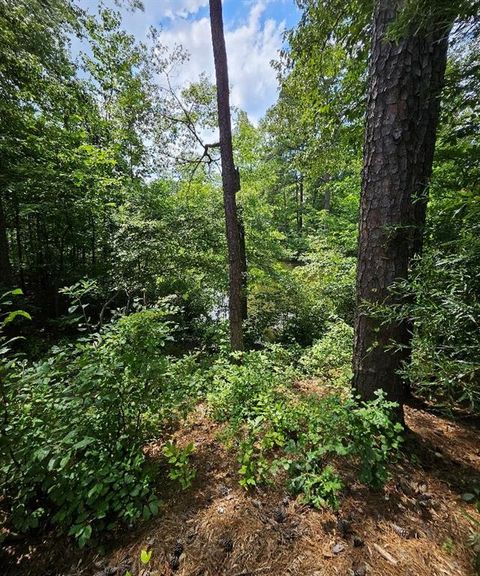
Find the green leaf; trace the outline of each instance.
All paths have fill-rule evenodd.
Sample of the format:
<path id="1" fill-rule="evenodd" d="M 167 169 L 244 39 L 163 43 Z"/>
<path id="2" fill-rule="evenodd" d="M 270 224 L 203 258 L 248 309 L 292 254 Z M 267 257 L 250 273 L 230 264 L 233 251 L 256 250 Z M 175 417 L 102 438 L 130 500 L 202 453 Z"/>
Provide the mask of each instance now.
<path id="1" fill-rule="evenodd" d="M 90 525 L 86 525 L 84 529 L 82 534 L 82 538 L 86 541 L 90 539 L 92 532 L 92 528 Z"/>
<path id="2" fill-rule="evenodd" d="M 84 439 L 76 443 L 73 447 L 74 449 L 78 449 L 83 448 L 95 442 L 95 439 L 91 437 L 85 437 Z"/>
<path id="3" fill-rule="evenodd" d="M 149 563 L 152 555 L 152 551 L 148 551 L 143 549 L 141 552 L 140 558 L 141 562 L 145 565 Z"/>
<path id="4" fill-rule="evenodd" d="M 6 325 L 14 320 L 19 316 L 21 316 L 27 318 L 28 320 L 32 320 L 30 314 L 25 311 L 21 310 L 17 310 L 9 313 L 3 322 L 3 325 Z"/>
<path id="5" fill-rule="evenodd" d="M 155 501 L 150 502 L 148 506 L 152 515 L 155 516 L 158 512 L 159 509 L 158 502 L 154 500 Z"/>
<path id="6" fill-rule="evenodd" d="M 60 470 L 63 470 L 68 463 L 70 459 L 70 455 L 68 454 L 61 459 L 59 467 Z"/>

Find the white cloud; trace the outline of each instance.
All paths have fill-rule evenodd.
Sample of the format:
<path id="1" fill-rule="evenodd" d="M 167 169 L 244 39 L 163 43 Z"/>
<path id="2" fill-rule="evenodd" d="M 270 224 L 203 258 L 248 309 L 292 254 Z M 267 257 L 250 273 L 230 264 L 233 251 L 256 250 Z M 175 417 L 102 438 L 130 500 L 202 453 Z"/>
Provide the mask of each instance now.
<path id="1" fill-rule="evenodd" d="M 233 29 L 227 25 L 225 31 L 231 89 L 231 104 L 247 111 L 255 122 L 275 100 L 277 88 L 276 75 L 269 62 L 275 58 L 282 42 L 282 33 L 285 25 L 272 19 L 262 20 L 262 15 L 265 9 L 265 2 L 257 2 L 251 6 L 246 22 Z M 161 36 L 162 41 L 167 45 L 181 44 L 190 54 L 190 59 L 183 67 L 179 75 L 179 82 L 186 82 L 196 79 L 203 71 L 213 80 L 214 74 L 209 18 L 202 18 L 194 21 L 174 21 L 169 29 L 164 31 Z"/>
<path id="2" fill-rule="evenodd" d="M 180 16 L 184 17 L 190 14 L 194 14 L 202 7 L 208 5 L 208 0 L 146 0 L 145 4 L 145 11 L 148 12 L 153 10 L 158 11 L 163 11 L 163 16 L 172 18 L 176 16 Z"/>
<path id="3" fill-rule="evenodd" d="M 166 19 L 184 18 L 190 15 L 197 13 L 200 8 L 208 5 L 208 0 L 142 0 L 144 7 L 144 11 L 127 9 L 128 0 L 122 0 L 120 6 L 116 4 L 115 0 L 103 0 L 102 4 L 108 8 L 112 8 L 121 12 L 123 17 L 123 23 L 126 30 L 140 40 L 145 40 L 150 26 L 158 26 L 159 22 Z M 96 13 L 101 5 L 100 0 L 78 0 L 78 5 L 92 13 Z"/>
<path id="4" fill-rule="evenodd" d="M 248 112 L 252 120 L 257 121 L 275 100 L 277 87 L 275 72 L 270 65 L 282 44 L 282 34 L 286 23 L 262 17 L 269 0 L 258 0 L 250 3 L 246 8 L 247 12 L 244 21 L 233 25 L 225 21 L 225 30 L 229 67 L 230 84 L 232 88 L 231 99 L 232 104 Z M 206 72 L 210 79 L 214 80 L 213 55 L 211 44 L 210 25 L 208 17 L 197 18 L 191 17 L 208 4 L 208 0 L 144 0 L 145 12 L 122 10 L 124 27 L 139 40 L 144 40 L 150 27 L 158 25 L 168 19 L 160 36 L 161 42 L 170 47 L 180 44 L 190 53 L 190 59 L 182 67 L 178 74 L 178 81 L 182 84 L 197 80 L 201 72 Z M 81 6 L 94 12 L 98 6 L 96 0 L 80 0 Z M 113 0 L 106 0 L 106 6 L 113 5 Z"/>

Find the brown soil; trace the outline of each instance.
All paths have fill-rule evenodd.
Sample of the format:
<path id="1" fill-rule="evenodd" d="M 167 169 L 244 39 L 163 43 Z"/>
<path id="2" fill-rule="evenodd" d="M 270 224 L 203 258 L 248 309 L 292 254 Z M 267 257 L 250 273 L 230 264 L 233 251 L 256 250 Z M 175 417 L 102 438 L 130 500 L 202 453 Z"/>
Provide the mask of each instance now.
<path id="1" fill-rule="evenodd" d="M 285 575 L 326 576 L 334 575 L 419 576 L 474 576 L 474 552 L 467 542 L 473 528 L 465 513 L 480 521 L 480 516 L 471 505 L 464 502 L 460 496 L 480 482 L 480 449 L 477 430 L 415 408 L 406 408 L 406 421 L 410 429 L 401 460 L 392 466 L 392 480 L 379 492 L 368 490 L 353 479 L 343 495 L 338 513 L 304 507 L 278 487 L 246 493 L 238 484 L 237 465 L 233 454 L 224 448 L 218 438 L 221 427 L 210 421 L 201 405 L 175 437 L 179 443 L 195 442 L 197 448 L 194 459 L 198 474 L 192 489 L 184 493 L 171 487 L 160 516 L 138 528 L 117 535 L 103 555 L 93 552 L 79 551 L 63 540 L 44 539 L 37 542 L 20 542 L 5 548 L 4 557 L 10 567 L 2 571 L 3 575 L 124 576 L 128 570 L 134 576 L 281 576 Z M 152 550 L 151 560 L 146 568 L 139 560 L 142 548 Z M 148 449 L 154 458 L 160 447 L 153 445 Z M 301 386 L 311 392 L 310 384 Z"/>

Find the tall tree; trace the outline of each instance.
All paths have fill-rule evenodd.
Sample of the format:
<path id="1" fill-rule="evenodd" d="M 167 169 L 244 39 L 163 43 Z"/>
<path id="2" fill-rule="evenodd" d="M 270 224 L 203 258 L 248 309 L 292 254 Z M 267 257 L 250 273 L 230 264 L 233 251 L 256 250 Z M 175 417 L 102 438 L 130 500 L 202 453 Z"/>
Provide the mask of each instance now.
<path id="1" fill-rule="evenodd" d="M 411 327 L 408 321 L 381 321 L 371 311 L 371 306 L 400 303 L 390 288 L 397 281 L 406 278 L 412 256 L 421 250 L 427 200 L 427 186 L 431 174 L 439 112 L 439 99 L 444 80 L 449 32 L 453 21 L 447 13 L 423 6 L 428 10 L 409 15 L 410 4 L 406 0 L 377 0 L 374 15 L 373 43 L 371 47 L 360 219 L 359 256 L 357 274 L 357 314 L 355 327 L 354 384 L 363 399 L 371 399 L 376 389 L 384 389 L 389 397 L 400 404 L 400 418 L 406 388 L 399 373 L 403 361 L 408 358 L 411 335 Z"/>
<path id="2" fill-rule="evenodd" d="M 221 0 L 209 0 L 210 10 L 211 32 L 215 66 L 217 90 L 218 121 L 219 125 L 222 177 L 229 263 L 229 308 L 230 340 L 232 350 L 243 350 L 244 346 L 242 321 L 246 313 L 244 280 L 246 271 L 245 244 L 242 238 L 242 227 L 239 221 L 236 198 L 236 194 L 240 189 L 240 182 L 239 173 L 234 164 L 232 140 L 231 115 L 230 111 L 228 66 L 223 25 L 222 4 Z"/>
<path id="3" fill-rule="evenodd" d="M 15 237 L 17 246 L 21 249 L 21 240 L 18 229 L 18 194 L 16 188 L 20 179 L 18 171 L 14 169 L 29 154 L 24 148 L 24 135 L 29 129 L 32 144 L 32 127 L 38 120 L 43 106 L 50 107 L 53 100 L 60 100 L 59 79 L 71 78 L 71 71 L 66 54 L 66 33 L 72 34 L 81 28 L 81 12 L 68 0 L 53 0 L 47 3 L 36 0 L 4 0 L 0 5 L 0 284 L 10 285 L 18 282 L 19 276 L 11 243 Z M 28 178 L 32 177 L 31 171 L 24 171 Z M 15 229 L 15 235 L 6 232 Z M 31 190 L 29 190 L 29 202 L 31 202 Z"/>

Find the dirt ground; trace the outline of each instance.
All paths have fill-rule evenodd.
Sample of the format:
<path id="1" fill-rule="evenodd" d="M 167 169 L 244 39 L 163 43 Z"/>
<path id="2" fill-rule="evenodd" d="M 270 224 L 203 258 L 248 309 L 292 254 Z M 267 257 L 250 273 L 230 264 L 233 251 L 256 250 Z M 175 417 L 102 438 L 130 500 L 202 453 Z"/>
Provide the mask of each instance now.
<path id="1" fill-rule="evenodd" d="M 193 487 L 185 493 L 172 488 L 158 517 L 135 529 L 125 530 L 106 544 L 102 554 L 92 550 L 81 552 L 64 540 L 56 540 L 53 536 L 35 541 L 13 543 L 4 547 L 2 575 L 9 576 L 115 576 L 123 576 L 129 571 L 134 576 L 280 576 L 286 575 L 319 576 L 339 575 L 344 576 L 466 576 L 480 573 L 474 569 L 474 552 L 467 542 L 473 530 L 473 523 L 467 516 L 480 520 L 473 506 L 463 501 L 461 495 L 480 482 L 480 446 L 477 429 L 413 407 L 406 407 L 406 420 L 409 430 L 401 459 L 392 466 L 392 480 L 379 492 L 366 489 L 352 478 L 342 497 L 339 512 L 316 510 L 303 506 L 280 488 L 247 492 L 239 486 L 235 456 L 224 449 L 218 438 L 220 426 L 210 421 L 201 405 L 183 428 L 176 433 L 178 443 L 194 441 L 197 447 L 194 462 L 198 472 Z M 150 549 L 152 556 L 146 568 L 140 561 L 141 549 Z M 160 448 L 154 445 L 148 448 L 153 457 Z"/>

